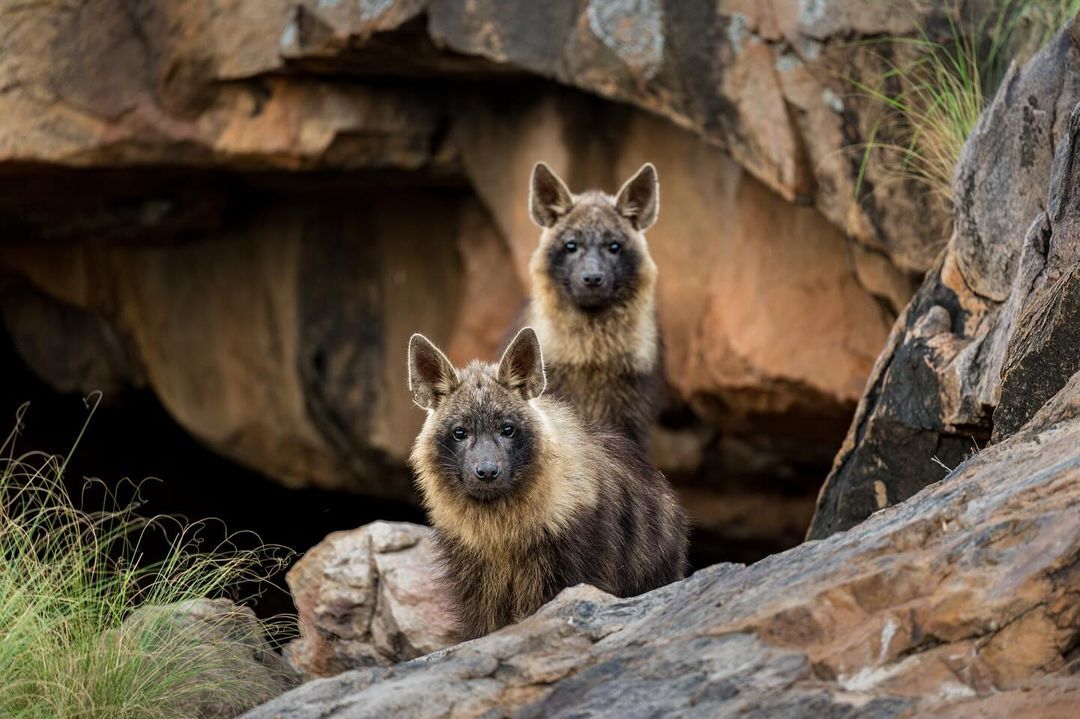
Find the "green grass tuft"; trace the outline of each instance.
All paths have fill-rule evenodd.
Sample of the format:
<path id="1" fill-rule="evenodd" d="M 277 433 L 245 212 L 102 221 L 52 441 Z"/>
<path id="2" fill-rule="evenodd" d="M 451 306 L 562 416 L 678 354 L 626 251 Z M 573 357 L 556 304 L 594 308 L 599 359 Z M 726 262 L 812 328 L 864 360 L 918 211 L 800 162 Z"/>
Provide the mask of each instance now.
<path id="1" fill-rule="evenodd" d="M 873 86 L 853 79 L 856 89 L 882 106 L 882 115 L 872 128 L 865 144 L 855 191 L 860 194 L 869 163 L 879 163 L 884 177 L 893 180 L 913 180 L 953 204 L 953 176 L 962 150 L 988 100 L 992 98 L 1013 59 L 1022 62 L 1044 45 L 1063 24 L 1080 11 L 1080 0 L 987 0 L 977 15 L 962 15 L 954 2 L 943 32 L 934 33 L 923 27 L 920 37 L 868 41 L 862 45 L 880 50 L 876 53 L 888 70 Z"/>
<path id="2" fill-rule="evenodd" d="M 63 486 L 64 459 L 36 452 L 15 456 L 16 429 L 0 447 L 0 645 L 0 716 L 8 718 L 107 719 L 170 719 L 196 716 L 208 707 L 235 714 L 271 697 L 275 685 L 269 673 L 240 671 L 236 657 L 253 656 L 266 628 L 250 614 L 212 618 L 197 627 L 178 627 L 153 606 L 226 595 L 241 583 L 262 578 L 285 559 L 281 553 L 266 547 L 241 551 L 231 544 L 202 548 L 200 525 L 164 517 L 139 517 L 137 497 L 125 505 L 112 493 L 101 511 L 88 512 L 76 507 Z M 143 551 L 153 532 L 163 532 L 169 547 L 163 560 L 148 562 Z"/>

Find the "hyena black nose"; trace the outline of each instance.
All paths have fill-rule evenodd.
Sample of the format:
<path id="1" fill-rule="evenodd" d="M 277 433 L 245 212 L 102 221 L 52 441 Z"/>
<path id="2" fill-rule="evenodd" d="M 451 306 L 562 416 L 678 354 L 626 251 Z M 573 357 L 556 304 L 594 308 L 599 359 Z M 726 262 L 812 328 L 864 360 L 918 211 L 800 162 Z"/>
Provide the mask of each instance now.
<path id="1" fill-rule="evenodd" d="M 481 462 L 475 466 L 474 471 L 475 475 L 482 481 L 491 481 L 498 477 L 501 468 L 493 462 Z"/>
<path id="2" fill-rule="evenodd" d="M 605 277 L 604 273 L 600 272 L 585 272 L 580 276 L 585 285 L 589 287 L 598 287 L 603 284 Z"/>

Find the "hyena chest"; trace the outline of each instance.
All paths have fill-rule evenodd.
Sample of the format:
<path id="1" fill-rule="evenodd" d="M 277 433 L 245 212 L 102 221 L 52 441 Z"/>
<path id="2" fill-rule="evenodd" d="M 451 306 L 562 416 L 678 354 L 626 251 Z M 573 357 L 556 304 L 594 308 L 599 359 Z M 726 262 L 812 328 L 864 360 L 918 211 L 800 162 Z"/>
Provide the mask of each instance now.
<path id="1" fill-rule="evenodd" d="M 506 624 L 518 621 L 537 610 L 549 597 L 551 582 L 551 577 L 544 564 L 533 558 L 520 557 L 509 561 L 502 559 L 489 563 L 484 573 L 487 578 L 483 601 L 491 615 L 498 618 L 498 624 Z"/>
<path id="2" fill-rule="evenodd" d="M 524 555 L 510 560 L 503 558 L 481 562 L 480 571 L 466 596 L 461 597 L 464 611 L 475 615 L 486 632 L 520 621 L 536 610 L 553 596 L 551 574 L 542 562 Z"/>
<path id="3" fill-rule="evenodd" d="M 657 412 L 659 396 L 659 379 L 654 372 L 617 371 L 605 366 L 593 366 L 553 364 L 548 367 L 547 391 L 553 395 L 571 402 L 582 416 L 595 423 L 622 431 L 644 446 Z"/>

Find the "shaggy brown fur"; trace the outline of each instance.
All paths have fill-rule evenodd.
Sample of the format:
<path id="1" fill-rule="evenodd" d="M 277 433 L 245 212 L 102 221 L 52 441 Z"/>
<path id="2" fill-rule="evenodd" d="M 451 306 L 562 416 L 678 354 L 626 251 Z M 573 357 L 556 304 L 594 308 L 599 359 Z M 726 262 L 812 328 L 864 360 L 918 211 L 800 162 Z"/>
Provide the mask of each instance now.
<path id="1" fill-rule="evenodd" d="M 520 332 L 498 365 L 475 362 L 462 369 L 454 369 L 444 355 L 422 336 L 414 334 L 409 347 L 410 388 L 417 403 L 429 411 L 410 458 L 435 535 L 449 585 L 455 598 L 464 636 L 477 637 L 527 616 L 565 587 L 585 582 L 620 596 L 635 595 L 681 578 L 685 571 L 687 520 L 664 476 L 645 461 L 639 448 L 623 436 L 584 420 L 566 402 L 539 396 L 544 387 L 543 363 L 535 333 L 528 327 Z"/>
<path id="2" fill-rule="evenodd" d="M 650 430 L 657 417 L 663 384 L 659 334 L 656 319 L 655 294 L 657 271 L 643 233 L 655 221 L 658 210 L 658 185 L 654 166 L 646 163 L 614 197 L 593 190 L 574 196 L 559 177 L 541 162 L 534 169 L 530 199 L 531 218 L 544 229 L 530 264 L 533 292 L 528 321 L 535 329 L 544 348 L 550 394 L 569 401 L 587 418 L 622 432 L 646 449 Z"/>

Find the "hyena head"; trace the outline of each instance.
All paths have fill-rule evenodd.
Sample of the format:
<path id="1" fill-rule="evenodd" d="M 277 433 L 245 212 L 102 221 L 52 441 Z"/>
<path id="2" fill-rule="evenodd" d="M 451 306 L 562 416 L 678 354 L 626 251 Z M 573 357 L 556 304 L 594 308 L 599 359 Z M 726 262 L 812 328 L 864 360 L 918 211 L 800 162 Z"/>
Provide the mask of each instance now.
<path id="1" fill-rule="evenodd" d="M 413 334 L 409 344 L 409 384 L 415 403 L 429 411 L 419 441 L 432 443 L 428 466 L 420 468 L 422 481 L 435 481 L 434 491 L 455 493 L 478 502 L 488 502 L 511 496 L 525 489 L 536 474 L 540 434 L 540 417 L 529 402 L 543 393 L 546 383 L 540 346 L 533 329 L 525 328 L 519 332 L 497 365 L 475 362 L 456 370 L 443 353 L 421 334 Z"/>
<path id="2" fill-rule="evenodd" d="M 564 182 L 544 163 L 538 163 L 533 170 L 530 194 L 530 212 L 532 219 L 544 230 L 533 260 L 534 279 L 538 274 L 560 299 L 582 311 L 591 314 L 627 304 L 642 291 L 651 291 L 657 273 L 643 234 L 655 221 L 658 213 L 659 191 L 656 169 L 647 162 L 628 180 L 615 197 L 596 191 L 588 191 L 578 195 L 572 194 Z"/>

